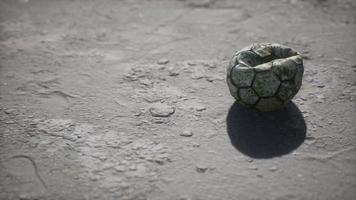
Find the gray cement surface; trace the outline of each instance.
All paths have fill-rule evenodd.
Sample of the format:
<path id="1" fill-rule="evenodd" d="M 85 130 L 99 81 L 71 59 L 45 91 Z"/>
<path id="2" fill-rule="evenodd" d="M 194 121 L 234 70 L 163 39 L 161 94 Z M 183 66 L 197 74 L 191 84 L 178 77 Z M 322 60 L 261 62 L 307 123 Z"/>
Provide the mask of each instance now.
<path id="1" fill-rule="evenodd" d="M 352 0 L 271 0 L 267 1 L 201 0 L 29 0 L 0 0 L 0 199 L 61 199 L 184 200 L 226 200 L 230 199 L 261 200 L 317 199 L 328 200 L 340 199 L 351 200 L 356 199 L 356 151 L 355 147 L 356 49 L 356 3 Z M 237 105 L 229 93 L 225 80 L 225 70 L 234 51 L 254 42 L 274 42 L 289 46 L 303 54 L 305 70 L 302 88 L 290 104 L 283 109 L 272 113 L 257 113 Z"/>

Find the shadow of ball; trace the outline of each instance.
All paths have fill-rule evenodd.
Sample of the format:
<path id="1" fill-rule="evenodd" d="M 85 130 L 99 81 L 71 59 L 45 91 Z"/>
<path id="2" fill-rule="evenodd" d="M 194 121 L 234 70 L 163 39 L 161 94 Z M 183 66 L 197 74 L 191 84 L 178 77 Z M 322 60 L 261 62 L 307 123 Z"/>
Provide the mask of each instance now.
<path id="1" fill-rule="evenodd" d="M 227 118 L 227 131 L 232 144 L 237 150 L 246 155 L 255 158 L 270 158 L 287 154 L 299 147 L 305 139 L 306 133 L 306 125 L 302 115 L 299 109 L 293 102 L 289 102 L 284 108 L 273 112 L 266 113 L 258 112 L 242 106 L 235 102 L 230 109 Z"/>

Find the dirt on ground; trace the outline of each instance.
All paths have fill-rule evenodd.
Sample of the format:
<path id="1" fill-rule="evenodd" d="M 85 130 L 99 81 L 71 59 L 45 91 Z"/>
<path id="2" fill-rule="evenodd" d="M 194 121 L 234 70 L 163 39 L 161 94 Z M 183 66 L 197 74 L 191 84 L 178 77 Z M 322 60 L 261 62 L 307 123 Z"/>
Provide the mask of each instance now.
<path id="1" fill-rule="evenodd" d="M 31 199 L 76 200 L 87 199 L 154 200 L 288 200 L 292 199 L 351 200 L 356 199 L 355 99 L 356 95 L 356 3 L 352 0 L 272 0 L 266 1 L 248 0 L 102 0 L 0 0 L 0 199 Z M 259 113 L 238 105 L 230 95 L 225 80 L 225 70 L 234 52 L 249 44 L 259 42 L 274 42 L 289 46 L 303 54 L 305 71 L 302 88 L 292 102 L 278 112 Z"/>

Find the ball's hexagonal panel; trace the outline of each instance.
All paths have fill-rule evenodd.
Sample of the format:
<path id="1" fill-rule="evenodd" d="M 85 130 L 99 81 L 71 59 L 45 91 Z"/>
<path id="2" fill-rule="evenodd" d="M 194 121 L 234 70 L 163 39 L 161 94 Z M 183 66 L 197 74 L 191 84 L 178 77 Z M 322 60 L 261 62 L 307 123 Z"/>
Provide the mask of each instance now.
<path id="1" fill-rule="evenodd" d="M 239 87 L 247 87 L 251 86 L 255 73 L 251 67 L 244 67 L 240 65 L 236 65 L 232 70 L 230 75 L 232 83 Z"/>
<path id="2" fill-rule="evenodd" d="M 294 89 L 295 85 L 296 84 L 292 82 L 294 81 L 284 81 L 286 82 L 282 82 L 277 95 L 283 100 L 286 101 L 293 97 L 296 93 Z"/>
<path id="3" fill-rule="evenodd" d="M 281 81 L 289 80 L 293 79 L 297 71 L 297 67 L 295 62 L 290 59 L 278 59 L 273 61 L 273 71 L 277 74 Z"/>
<path id="4" fill-rule="evenodd" d="M 267 112 L 275 110 L 279 108 L 283 105 L 283 102 L 279 100 L 275 97 L 271 97 L 267 98 L 263 98 L 259 100 L 255 107 L 257 110 Z"/>
<path id="5" fill-rule="evenodd" d="M 274 95 L 277 91 L 280 84 L 280 82 L 278 78 L 272 71 L 269 71 L 265 72 L 257 73 L 254 80 L 253 85 L 254 90 L 257 92 L 258 96 L 263 97 L 269 97 Z"/>
<path id="6" fill-rule="evenodd" d="M 239 89 L 239 94 L 240 100 L 247 104 L 253 105 L 254 104 L 258 101 L 259 98 L 252 88 L 243 88 Z"/>
<path id="7" fill-rule="evenodd" d="M 251 51 L 244 51 L 240 53 L 237 56 L 238 63 L 245 64 L 243 65 L 250 66 L 256 66 L 262 63 L 262 60 L 258 55 Z"/>

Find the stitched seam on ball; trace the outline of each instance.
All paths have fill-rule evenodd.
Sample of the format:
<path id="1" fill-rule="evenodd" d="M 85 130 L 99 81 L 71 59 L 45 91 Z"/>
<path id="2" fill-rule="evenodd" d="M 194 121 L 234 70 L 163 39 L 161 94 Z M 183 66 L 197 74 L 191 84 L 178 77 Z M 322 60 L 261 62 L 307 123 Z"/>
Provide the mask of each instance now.
<path id="1" fill-rule="evenodd" d="M 232 84 L 237 88 L 238 88 L 237 84 L 233 81 L 232 77 L 232 73 L 233 69 L 237 66 L 237 64 L 231 68 L 230 73 L 230 77 L 229 78 Z"/>

